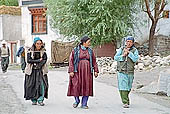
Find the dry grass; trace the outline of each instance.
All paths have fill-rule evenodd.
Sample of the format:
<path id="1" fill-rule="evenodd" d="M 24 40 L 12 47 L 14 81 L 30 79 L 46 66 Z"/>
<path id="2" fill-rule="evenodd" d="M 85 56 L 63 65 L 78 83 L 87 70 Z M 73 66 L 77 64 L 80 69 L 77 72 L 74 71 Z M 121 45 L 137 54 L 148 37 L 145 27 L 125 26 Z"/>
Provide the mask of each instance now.
<path id="1" fill-rule="evenodd" d="M 4 14 L 15 15 L 21 15 L 21 8 L 16 6 L 7 6 L 3 5 L 1 6 L 0 7 L 0 14 Z"/>

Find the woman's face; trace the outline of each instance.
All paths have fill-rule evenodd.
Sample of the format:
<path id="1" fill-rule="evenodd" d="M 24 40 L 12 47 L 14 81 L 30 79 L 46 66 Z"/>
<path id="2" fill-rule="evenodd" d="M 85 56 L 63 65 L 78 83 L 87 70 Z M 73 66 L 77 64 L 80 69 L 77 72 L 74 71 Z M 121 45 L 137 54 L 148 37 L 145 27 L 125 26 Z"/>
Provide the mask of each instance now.
<path id="1" fill-rule="evenodd" d="M 90 39 L 88 40 L 82 44 L 84 45 L 82 46 L 89 47 L 90 46 Z"/>
<path id="2" fill-rule="evenodd" d="M 132 40 L 127 40 L 126 42 L 127 48 L 133 47 L 131 46 L 134 44 Z"/>
<path id="3" fill-rule="evenodd" d="M 36 50 L 40 50 L 42 46 L 42 41 L 38 40 L 35 44 L 36 48 Z"/>

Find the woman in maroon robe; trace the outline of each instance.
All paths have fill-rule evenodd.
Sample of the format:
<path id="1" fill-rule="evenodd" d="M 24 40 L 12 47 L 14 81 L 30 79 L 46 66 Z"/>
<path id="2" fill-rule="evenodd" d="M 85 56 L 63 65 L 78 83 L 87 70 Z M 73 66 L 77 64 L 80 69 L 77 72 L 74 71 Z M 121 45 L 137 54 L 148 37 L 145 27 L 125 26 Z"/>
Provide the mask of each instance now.
<path id="1" fill-rule="evenodd" d="M 81 44 L 76 47 L 75 47 L 70 56 L 69 63 L 69 68 L 68 72 L 70 76 L 68 91 L 67 97 L 68 96 L 74 96 L 75 100 L 75 103 L 73 103 L 73 107 L 75 108 L 79 105 L 80 101 L 79 96 L 82 96 L 81 107 L 82 108 L 86 109 L 88 108 L 87 103 L 89 96 L 93 96 L 93 70 L 94 72 L 94 76 L 97 77 L 98 75 L 98 67 L 96 62 L 96 58 L 94 54 L 92 49 L 90 47 L 89 49 L 90 43 L 90 39 L 88 36 L 84 36 L 81 40 Z"/>

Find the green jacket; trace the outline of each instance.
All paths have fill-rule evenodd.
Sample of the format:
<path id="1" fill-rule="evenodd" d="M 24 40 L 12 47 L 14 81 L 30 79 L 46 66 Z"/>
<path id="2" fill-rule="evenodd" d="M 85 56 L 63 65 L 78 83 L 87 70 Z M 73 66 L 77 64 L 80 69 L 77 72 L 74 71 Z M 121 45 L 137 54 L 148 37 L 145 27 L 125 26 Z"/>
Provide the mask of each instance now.
<path id="1" fill-rule="evenodd" d="M 128 74 L 132 74 L 133 75 L 134 74 L 134 70 L 135 62 L 133 62 L 127 55 L 125 58 L 124 56 L 124 61 L 117 61 L 117 71 L 120 72 Z M 132 48 L 132 50 L 130 50 L 133 54 L 136 50 L 136 48 Z"/>

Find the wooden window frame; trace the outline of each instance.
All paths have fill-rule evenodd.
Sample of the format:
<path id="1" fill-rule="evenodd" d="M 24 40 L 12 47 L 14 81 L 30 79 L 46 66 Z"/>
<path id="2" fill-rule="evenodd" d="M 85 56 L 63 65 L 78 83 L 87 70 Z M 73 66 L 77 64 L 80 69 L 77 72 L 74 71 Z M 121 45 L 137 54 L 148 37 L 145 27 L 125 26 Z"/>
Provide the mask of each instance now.
<path id="1" fill-rule="evenodd" d="M 33 8 L 29 9 L 31 11 L 32 17 L 32 34 L 34 35 L 47 34 L 47 18 L 45 14 L 46 8 Z"/>

